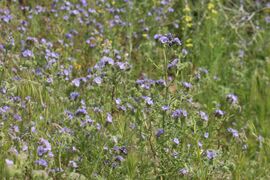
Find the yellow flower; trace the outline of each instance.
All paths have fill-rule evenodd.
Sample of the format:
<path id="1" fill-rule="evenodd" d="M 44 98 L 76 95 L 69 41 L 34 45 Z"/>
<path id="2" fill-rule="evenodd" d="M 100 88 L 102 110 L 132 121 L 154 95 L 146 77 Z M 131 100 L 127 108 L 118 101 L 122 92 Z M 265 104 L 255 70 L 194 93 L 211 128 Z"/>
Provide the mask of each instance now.
<path id="1" fill-rule="evenodd" d="M 188 15 L 186 16 L 184 16 L 184 20 L 187 22 L 191 22 L 192 21 L 192 17 Z"/>
<path id="2" fill-rule="evenodd" d="M 192 43 L 188 43 L 187 45 L 186 43 L 186 47 L 193 47 L 193 44 Z"/>
<path id="3" fill-rule="evenodd" d="M 81 69 L 81 65 L 76 63 L 74 63 L 75 70 L 76 69 L 78 70 Z"/>
<path id="4" fill-rule="evenodd" d="M 190 12 L 191 11 L 188 5 L 185 5 L 185 7 L 183 11 L 186 12 Z"/>
<path id="5" fill-rule="evenodd" d="M 192 40 L 191 38 L 190 38 L 186 40 L 186 47 L 193 47 Z"/>
<path id="6" fill-rule="evenodd" d="M 191 43 L 192 41 L 192 39 L 190 38 L 186 40 L 186 43 Z"/>
<path id="7" fill-rule="evenodd" d="M 192 23 L 188 23 L 187 26 L 187 27 L 191 28 L 189 27 L 192 27 Z"/>
<path id="8" fill-rule="evenodd" d="M 213 7 L 215 7 L 213 3 L 208 3 L 207 8 L 208 6 L 208 10 L 211 10 L 215 8 Z"/>
<path id="9" fill-rule="evenodd" d="M 213 9 L 210 11 L 214 14 L 217 14 L 217 11 L 214 9 Z"/>
<path id="10" fill-rule="evenodd" d="M 147 38 L 147 34 L 146 35 L 145 33 L 141 35 L 145 38 Z"/>

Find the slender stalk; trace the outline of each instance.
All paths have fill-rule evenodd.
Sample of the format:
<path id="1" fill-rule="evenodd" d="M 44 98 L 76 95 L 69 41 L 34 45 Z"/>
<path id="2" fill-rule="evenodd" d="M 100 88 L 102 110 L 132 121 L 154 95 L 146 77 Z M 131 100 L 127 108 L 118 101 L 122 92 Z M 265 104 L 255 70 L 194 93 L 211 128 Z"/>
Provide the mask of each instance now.
<path id="1" fill-rule="evenodd" d="M 167 106 L 168 102 L 168 87 L 169 89 L 168 82 L 168 78 L 167 65 L 168 65 L 166 53 L 165 47 L 163 50 L 164 63 L 163 68 L 164 75 L 165 85 L 165 102 Z M 166 113 L 164 110 L 163 114 L 163 118 L 162 125 L 163 129 L 165 129 Z"/>

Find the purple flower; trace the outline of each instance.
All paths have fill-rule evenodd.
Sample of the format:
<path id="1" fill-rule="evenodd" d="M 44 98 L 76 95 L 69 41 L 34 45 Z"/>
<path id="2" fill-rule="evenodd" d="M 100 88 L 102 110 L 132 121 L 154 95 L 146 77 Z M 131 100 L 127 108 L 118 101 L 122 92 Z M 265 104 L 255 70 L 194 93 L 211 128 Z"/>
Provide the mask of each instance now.
<path id="1" fill-rule="evenodd" d="M 164 135 L 164 129 L 158 129 L 156 133 L 156 137 L 158 137 L 159 138 L 163 133 Z"/>
<path id="2" fill-rule="evenodd" d="M 237 104 L 238 102 L 238 97 L 236 95 L 232 94 L 228 94 L 226 97 L 227 101 L 231 103 L 232 104 Z"/>
<path id="3" fill-rule="evenodd" d="M 38 165 L 45 167 L 49 166 L 48 165 L 47 161 L 43 159 L 38 159 L 40 160 L 36 160 L 35 163 Z"/>
<path id="4" fill-rule="evenodd" d="M 6 165 L 9 166 L 13 166 L 14 164 L 13 160 L 5 159 Z"/>
<path id="5" fill-rule="evenodd" d="M 73 80 L 72 83 L 74 86 L 79 87 L 80 85 L 81 78 L 77 78 Z"/>
<path id="6" fill-rule="evenodd" d="M 155 83 L 162 86 L 166 86 L 166 84 L 165 80 L 161 79 L 158 80 L 157 79 Z"/>
<path id="7" fill-rule="evenodd" d="M 22 151 L 27 151 L 28 149 L 28 147 L 25 143 L 22 147 Z"/>
<path id="8" fill-rule="evenodd" d="M 115 157 L 115 161 L 121 162 L 125 160 L 124 159 L 122 156 L 118 155 Z"/>
<path id="9" fill-rule="evenodd" d="M 98 76 L 99 77 L 95 77 L 93 81 L 97 84 L 98 84 L 98 85 L 102 83 L 102 78 Z"/>
<path id="10" fill-rule="evenodd" d="M 174 9 L 170 7 L 168 8 L 168 12 L 172 13 L 173 11 L 174 13 Z"/>
<path id="11" fill-rule="evenodd" d="M 183 82 L 182 85 L 187 89 L 191 89 L 192 88 L 192 84 L 187 82 Z"/>
<path id="12" fill-rule="evenodd" d="M 174 45 L 175 44 L 179 46 L 183 45 L 182 44 L 179 38 L 175 37 L 172 37 L 174 36 L 170 33 L 168 34 L 163 35 L 157 34 L 154 36 L 154 39 L 158 40 L 157 39 L 163 44 L 166 44 L 170 46 Z"/>
<path id="13" fill-rule="evenodd" d="M 70 99 L 72 100 L 76 100 L 79 96 L 80 94 L 77 92 L 71 92 L 70 95 Z"/>
<path id="14" fill-rule="evenodd" d="M 188 174 L 188 169 L 187 168 L 183 168 L 179 170 L 179 174 L 184 175 Z"/>
<path id="15" fill-rule="evenodd" d="M 119 110 L 126 111 L 128 109 L 123 105 L 119 106 L 119 104 L 117 107 Z"/>
<path id="16" fill-rule="evenodd" d="M 205 131 L 204 136 L 206 139 L 209 137 L 209 133 L 207 132 L 206 133 Z"/>
<path id="17" fill-rule="evenodd" d="M 107 113 L 106 123 L 112 123 L 113 122 L 112 119 L 112 115 L 109 113 Z"/>
<path id="18" fill-rule="evenodd" d="M 199 111 L 199 115 L 202 120 L 207 121 L 208 121 L 208 116 L 205 112 L 201 111 Z"/>
<path id="19" fill-rule="evenodd" d="M 68 34 L 65 34 L 65 37 L 68 39 L 70 39 L 74 36 L 70 33 L 66 33 Z"/>
<path id="20" fill-rule="evenodd" d="M 7 93 L 7 89 L 4 87 L 2 88 L 0 88 L 0 92 L 3 94 L 6 94 Z"/>
<path id="21" fill-rule="evenodd" d="M 118 105 L 122 104 L 121 103 L 121 99 L 120 98 L 116 98 L 118 99 L 115 99 L 115 103 Z"/>
<path id="22" fill-rule="evenodd" d="M 179 38 L 177 38 L 177 37 L 173 39 L 173 42 L 178 45 L 181 46 L 182 44 L 182 43 Z"/>
<path id="23" fill-rule="evenodd" d="M 170 108 L 171 107 L 164 105 L 166 106 L 162 106 L 162 110 L 164 111 L 168 111 Z"/>
<path id="24" fill-rule="evenodd" d="M 81 125 L 79 126 L 84 127 L 87 125 L 92 125 L 94 121 L 87 115 L 86 116 L 86 120 L 81 122 Z"/>
<path id="25" fill-rule="evenodd" d="M 16 114 L 13 116 L 14 119 L 18 121 L 22 121 L 22 117 L 20 115 Z"/>
<path id="26" fill-rule="evenodd" d="M 54 156 L 54 155 L 50 150 L 48 153 L 48 157 L 53 158 Z"/>
<path id="27" fill-rule="evenodd" d="M 198 145 L 201 149 L 203 145 L 201 142 L 201 141 L 198 141 Z"/>
<path id="28" fill-rule="evenodd" d="M 103 57 L 102 57 L 98 63 L 94 66 L 94 68 L 100 70 L 104 68 L 106 66 L 104 65 L 111 64 L 109 65 L 114 65 L 114 60 L 113 59 L 106 56 L 105 56 Z"/>
<path id="29" fill-rule="evenodd" d="M 169 41 L 169 39 L 165 36 L 161 36 L 160 38 L 159 36 L 159 41 L 163 44 L 170 42 Z"/>
<path id="30" fill-rule="evenodd" d="M 38 156 L 42 156 L 46 153 L 47 153 L 46 147 L 45 149 L 43 146 L 38 146 L 37 150 Z"/>
<path id="31" fill-rule="evenodd" d="M 155 40 L 159 39 L 161 36 L 161 34 L 155 34 L 154 37 Z"/>
<path id="32" fill-rule="evenodd" d="M 10 107 L 8 106 L 2 106 L 4 107 L 0 107 L 0 114 L 2 114 L 7 113 L 10 109 Z"/>
<path id="33" fill-rule="evenodd" d="M 80 12 L 79 11 L 75 9 L 76 10 L 72 10 L 70 13 L 70 14 L 75 16 L 76 15 L 80 14 Z"/>
<path id="34" fill-rule="evenodd" d="M 87 114 L 87 110 L 84 108 L 81 108 L 77 109 L 77 111 L 75 113 L 76 116 L 82 115 L 86 115 Z"/>
<path id="35" fill-rule="evenodd" d="M 88 5 L 87 0 L 80 0 L 80 1 L 82 5 L 82 6 L 86 7 Z"/>
<path id="36" fill-rule="evenodd" d="M 186 110 L 180 109 L 175 110 L 172 114 L 172 117 L 176 119 L 176 118 L 187 117 L 188 114 Z"/>
<path id="37" fill-rule="evenodd" d="M 69 165 L 67 165 L 73 168 L 78 168 L 78 166 L 76 162 L 74 161 L 69 161 Z"/>
<path id="38" fill-rule="evenodd" d="M 126 62 L 116 62 L 116 64 L 120 70 L 126 70 L 130 69 L 130 65 Z"/>
<path id="39" fill-rule="evenodd" d="M 215 114 L 216 117 L 221 117 L 225 115 L 225 112 L 219 109 L 217 110 L 216 110 L 214 114 Z"/>
<path id="40" fill-rule="evenodd" d="M 96 40 L 94 37 L 90 37 L 90 38 L 86 40 L 86 43 L 92 48 L 93 48 L 97 45 Z"/>
<path id="41" fill-rule="evenodd" d="M 178 138 L 174 138 L 173 141 L 177 146 L 180 142 Z"/>
<path id="42" fill-rule="evenodd" d="M 51 145 L 48 140 L 41 138 L 40 138 L 39 142 L 40 146 L 38 146 L 37 151 L 38 155 L 41 156 L 42 156 L 46 153 L 50 151 L 51 151 Z"/>
<path id="43" fill-rule="evenodd" d="M 23 57 L 27 58 L 30 57 L 28 58 L 33 57 L 34 57 L 34 55 L 32 51 L 27 49 L 23 51 L 22 54 Z"/>
<path id="44" fill-rule="evenodd" d="M 12 15 L 6 14 L 7 15 L 2 15 L 4 16 L 0 17 L 2 20 L 3 21 L 6 23 L 9 23 L 12 19 L 13 18 Z"/>
<path id="45" fill-rule="evenodd" d="M 168 64 L 167 68 L 170 69 L 177 66 L 177 65 L 179 61 L 179 59 L 175 58 L 177 59 L 175 59 L 171 62 Z"/>
<path id="46" fill-rule="evenodd" d="M 119 149 L 121 152 L 122 153 L 125 155 L 129 154 L 128 153 L 128 151 L 126 147 L 124 146 L 123 146 Z"/>
<path id="47" fill-rule="evenodd" d="M 206 153 L 207 158 L 210 160 L 214 159 L 217 155 L 216 151 L 212 150 L 207 150 Z"/>
<path id="48" fill-rule="evenodd" d="M 238 137 L 239 137 L 238 131 L 232 128 L 228 128 L 228 130 L 227 128 L 228 132 L 232 133 L 233 137 L 237 138 Z"/>
<path id="49" fill-rule="evenodd" d="M 154 103 L 152 99 L 150 98 L 152 97 L 145 96 L 141 97 L 145 100 L 146 104 L 151 105 L 155 104 Z"/>

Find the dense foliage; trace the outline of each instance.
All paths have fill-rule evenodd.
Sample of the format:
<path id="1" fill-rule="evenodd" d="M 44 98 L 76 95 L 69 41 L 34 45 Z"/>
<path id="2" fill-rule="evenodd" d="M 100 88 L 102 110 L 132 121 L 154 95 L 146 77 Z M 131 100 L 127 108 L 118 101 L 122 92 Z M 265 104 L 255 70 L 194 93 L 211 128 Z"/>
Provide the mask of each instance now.
<path id="1" fill-rule="evenodd" d="M 270 151 L 270 3 L 260 0 L 94 0 L 29 0 L 21 4 L 15 0 L 11 2 L 1 0 L 0 5 L 0 156 L 0 176 L 4 179 L 199 179 L 269 179 Z"/>

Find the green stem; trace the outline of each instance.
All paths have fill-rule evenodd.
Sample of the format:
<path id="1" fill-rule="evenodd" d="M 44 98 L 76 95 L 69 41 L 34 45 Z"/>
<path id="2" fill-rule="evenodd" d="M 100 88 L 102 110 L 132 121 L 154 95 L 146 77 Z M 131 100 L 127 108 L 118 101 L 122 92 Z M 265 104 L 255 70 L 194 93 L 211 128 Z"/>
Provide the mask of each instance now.
<path id="1" fill-rule="evenodd" d="M 163 69 L 164 74 L 165 86 L 165 102 L 167 106 L 168 102 L 168 90 L 169 86 L 168 85 L 168 75 L 167 68 L 168 64 L 167 60 L 166 51 L 167 50 L 163 49 L 164 62 Z M 163 129 L 165 129 L 166 113 L 167 112 L 163 112 L 163 120 L 162 125 Z"/>

